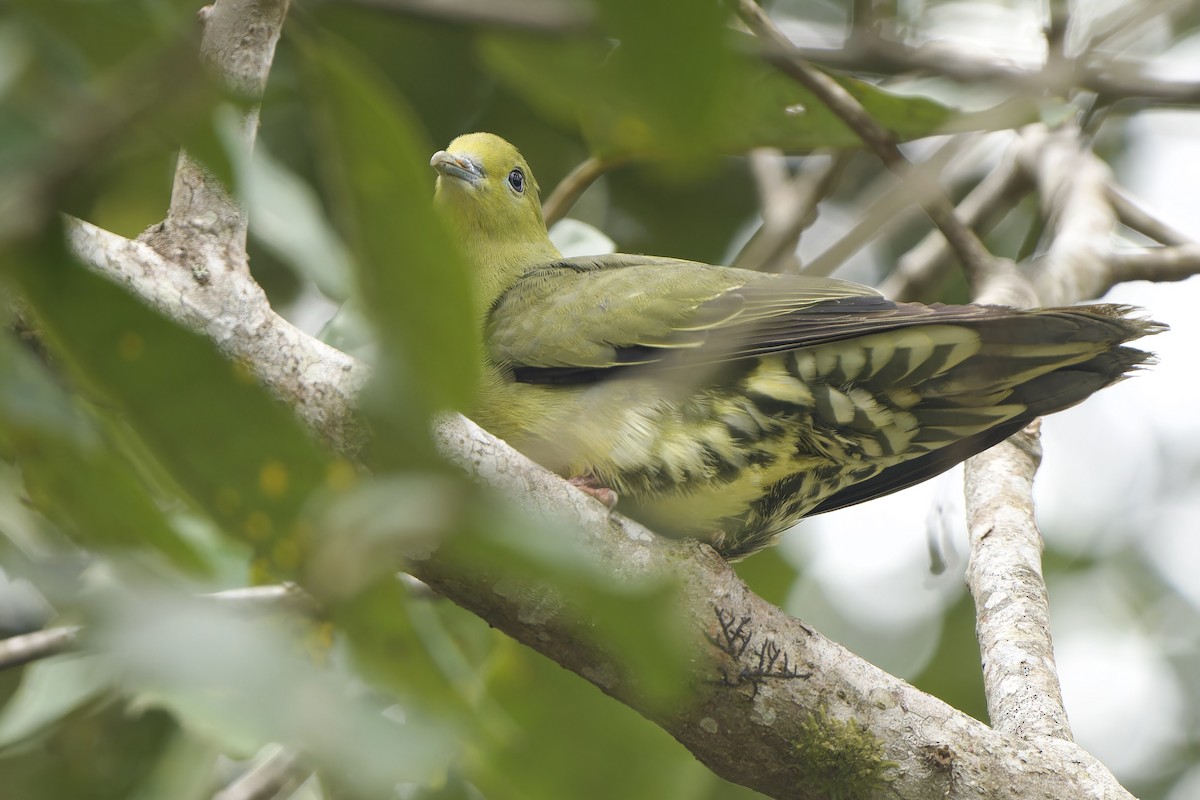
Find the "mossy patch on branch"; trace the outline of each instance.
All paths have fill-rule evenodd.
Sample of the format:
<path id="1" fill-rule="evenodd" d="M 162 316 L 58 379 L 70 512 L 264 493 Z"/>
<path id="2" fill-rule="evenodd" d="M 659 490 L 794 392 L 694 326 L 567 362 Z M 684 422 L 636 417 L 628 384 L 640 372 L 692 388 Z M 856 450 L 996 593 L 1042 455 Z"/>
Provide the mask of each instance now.
<path id="1" fill-rule="evenodd" d="M 830 716 L 823 705 L 801 723 L 801 734 L 794 744 L 796 763 L 802 779 L 813 795 L 834 800 L 856 800 L 869 797 L 888 780 L 885 773 L 898 765 L 884 758 L 883 743 L 853 718 L 842 720 Z"/>

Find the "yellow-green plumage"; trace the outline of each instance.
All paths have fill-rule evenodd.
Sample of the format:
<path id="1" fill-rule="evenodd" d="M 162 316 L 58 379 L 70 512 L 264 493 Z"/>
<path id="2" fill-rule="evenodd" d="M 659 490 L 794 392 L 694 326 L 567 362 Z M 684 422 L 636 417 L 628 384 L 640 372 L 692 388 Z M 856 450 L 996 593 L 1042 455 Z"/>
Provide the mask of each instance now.
<path id="1" fill-rule="evenodd" d="M 637 254 L 564 259 L 547 237 L 536 184 L 528 165 L 512 145 L 489 133 L 461 136 L 430 162 L 439 173 L 435 198 L 454 224 L 477 276 L 477 305 L 487 361 L 480 398 L 469 414 L 487 429 L 558 473 L 617 491 L 622 509 L 665 534 L 703 538 L 731 558 L 765 547 L 801 517 L 857 503 L 917 483 L 1002 440 L 1037 416 L 1073 405 L 1148 360 L 1148 354 L 1121 344 L 1162 327 L 1127 316 L 1130 309 L 1113 304 L 1023 311 L 1000 307 L 896 304 L 864 286 L 832 279 L 769 274 Z"/>

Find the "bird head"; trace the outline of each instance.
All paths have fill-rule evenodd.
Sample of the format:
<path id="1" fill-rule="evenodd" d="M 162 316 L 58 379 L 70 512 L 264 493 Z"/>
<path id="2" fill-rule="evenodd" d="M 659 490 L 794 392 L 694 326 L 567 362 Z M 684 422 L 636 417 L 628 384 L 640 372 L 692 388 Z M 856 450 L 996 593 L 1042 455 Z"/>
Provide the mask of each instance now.
<path id="1" fill-rule="evenodd" d="M 468 235 L 514 239 L 537 239 L 547 236 L 541 209 L 538 186 L 527 162 L 515 147 L 500 137 L 490 133 L 472 133 L 458 137 L 444 150 L 440 150 L 432 156 L 430 164 L 438 173 L 434 201 L 449 213 L 451 220 Z"/>

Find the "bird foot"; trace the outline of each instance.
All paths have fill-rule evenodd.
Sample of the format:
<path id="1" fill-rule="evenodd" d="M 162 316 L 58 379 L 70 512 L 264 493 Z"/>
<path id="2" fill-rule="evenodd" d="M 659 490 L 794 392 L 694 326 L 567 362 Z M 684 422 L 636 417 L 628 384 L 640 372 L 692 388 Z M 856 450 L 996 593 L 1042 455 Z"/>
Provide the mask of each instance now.
<path id="1" fill-rule="evenodd" d="M 614 509 L 618 502 L 618 494 L 612 489 L 601 485 L 598 478 L 590 474 L 568 478 L 569 483 L 600 502 L 610 510 Z"/>

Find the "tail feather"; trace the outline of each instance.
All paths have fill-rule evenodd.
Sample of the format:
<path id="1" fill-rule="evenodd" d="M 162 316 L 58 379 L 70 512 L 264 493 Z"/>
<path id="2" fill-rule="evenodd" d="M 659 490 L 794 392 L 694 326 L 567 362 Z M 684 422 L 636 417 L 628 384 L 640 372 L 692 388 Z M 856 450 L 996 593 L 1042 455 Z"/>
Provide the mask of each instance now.
<path id="1" fill-rule="evenodd" d="M 1166 325 L 1132 316 L 1136 309 L 1124 305 L 1103 304 L 1090 306 L 1045 309 L 984 317 L 973 322 L 955 321 L 979 334 L 979 351 L 944 372 L 910 387 L 920 398 L 905 408 L 917 421 L 918 432 L 913 436 L 910 457 L 884 469 L 870 479 L 846 486 L 820 503 L 809 514 L 821 513 L 863 502 L 914 485 L 938 474 L 1011 436 L 1036 418 L 1074 406 L 1100 390 L 1155 362 L 1153 355 L 1123 343 L 1166 330 Z"/>

